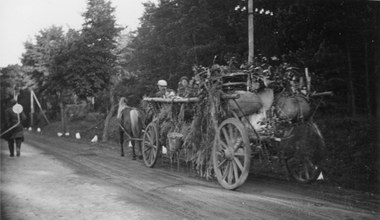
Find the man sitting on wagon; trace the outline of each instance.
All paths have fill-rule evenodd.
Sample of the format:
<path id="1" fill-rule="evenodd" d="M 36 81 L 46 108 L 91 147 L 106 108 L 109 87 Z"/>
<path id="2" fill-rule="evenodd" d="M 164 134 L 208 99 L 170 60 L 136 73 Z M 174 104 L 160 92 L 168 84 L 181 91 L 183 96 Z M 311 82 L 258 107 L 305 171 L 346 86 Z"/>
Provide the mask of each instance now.
<path id="1" fill-rule="evenodd" d="M 182 78 L 181 76 L 179 83 L 178 82 L 178 87 L 177 92 L 178 96 L 183 97 L 189 97 L 190 93 L 189 95 L 190 92 L 188 77 L 184 76 Z"/>
<path id="2" fill-rule="evenodd" d="M 159 80 L 157 84 L 159 90 L 160 91 L 156 92 L 155 97 L 167 98 L 171 98 L 175 97 L 175 93 L 172 89 L 168 89 L 167 86 L 167 82 L 164 80 Z"/>

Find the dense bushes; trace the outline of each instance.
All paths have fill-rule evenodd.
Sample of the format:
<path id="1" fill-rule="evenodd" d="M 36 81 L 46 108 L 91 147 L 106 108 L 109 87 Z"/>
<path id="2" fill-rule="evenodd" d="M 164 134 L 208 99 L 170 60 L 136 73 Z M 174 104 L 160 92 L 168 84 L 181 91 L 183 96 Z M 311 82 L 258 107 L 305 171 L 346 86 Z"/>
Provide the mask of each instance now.
<path id="1" fill-rule="evenodd" d="M 379 131 L 378 128 L 378 120 L 373 118 L 324 118 L 317 121 L 324 136 L 326 143 L 326 151 L 327 158 L 323 167 L 325 171 L 329 182 L 347 188 L 369 191 L 379 191 L 378 185 L 379 179 L 379 163 L 378 159 L 379 153 L 379 149 L 377 136 Z"/>

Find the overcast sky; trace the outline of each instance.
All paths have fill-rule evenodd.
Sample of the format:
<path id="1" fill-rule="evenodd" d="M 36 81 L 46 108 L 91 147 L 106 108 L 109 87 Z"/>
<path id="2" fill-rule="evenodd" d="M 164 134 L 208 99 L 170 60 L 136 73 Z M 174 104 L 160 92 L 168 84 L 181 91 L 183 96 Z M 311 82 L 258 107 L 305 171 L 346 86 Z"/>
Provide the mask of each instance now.
<path id="1" fill-rule="evenodd" d="M 62 26 L 67 30 L 68 27 L 78 29 L 80 29 L 84 20 L 81 15 L 86 9 L 87 0 L 0 0 L 0 67 L 5 67 L 9 64 L 20 64 L 20 58 L 24 50 L 23 42 L 33 39 L 36 34 L 41 30 L 49 27 L 53 25 Z M 111 0 L 112 4 L 116 9 L 116 13 L 117 23 L 121 26 L 128 26 L 131 30 L 135 30 L 139 24 L 139 19 L 142 15 L 144 10 L 142 3 L 149 0 Z"/>

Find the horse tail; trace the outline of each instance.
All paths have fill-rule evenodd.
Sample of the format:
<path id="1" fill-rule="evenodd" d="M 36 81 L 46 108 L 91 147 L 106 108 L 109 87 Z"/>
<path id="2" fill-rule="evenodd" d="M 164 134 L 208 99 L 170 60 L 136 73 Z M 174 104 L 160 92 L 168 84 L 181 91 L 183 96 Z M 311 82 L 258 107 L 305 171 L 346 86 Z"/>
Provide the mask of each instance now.
<path id="1" fill-rule="evenodd" d="M 119 104 L 117 114 L 117 118 L 120 119 L 121 119 L 122 115 L 122 111 L 127 107 L 127 103 L 126 105 L 127 99 L 125 97 L 121 97 L 119 101 Z"/>
<path id="2" fill-rule="evenodd" d="M 139 114 L 138 110 L 134 109 L 133 108 L 130 112 L 131 128 L 132 132 L 134 137 L 139 137 L 140 135 L 139 136 L 140 131 L 139 124 Z"/>

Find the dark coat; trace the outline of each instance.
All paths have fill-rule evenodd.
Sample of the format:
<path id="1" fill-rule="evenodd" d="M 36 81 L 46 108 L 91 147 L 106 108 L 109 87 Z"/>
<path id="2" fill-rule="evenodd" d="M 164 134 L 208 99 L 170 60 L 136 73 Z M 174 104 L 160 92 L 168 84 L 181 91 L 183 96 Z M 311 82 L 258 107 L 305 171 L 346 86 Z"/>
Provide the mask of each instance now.
<path id="1" fill-rule="evenodd" d="M 10 131 L 4 134 L 3 137 L 4 139 L 9 140 L 9 139 L 22 138 L 23 140 L 23 132 L 24 128 L 21 122 L 25 120 L 26 118 L 25 114 L 22 112 L 20 115 L 20 123 L 14 128 Z M 12 108 L 8 108 L 5 112 L 5 122 L 6 130 L 17 124 L 18 120 L 18 118 L 17 114 L 13 112 Z"/>

